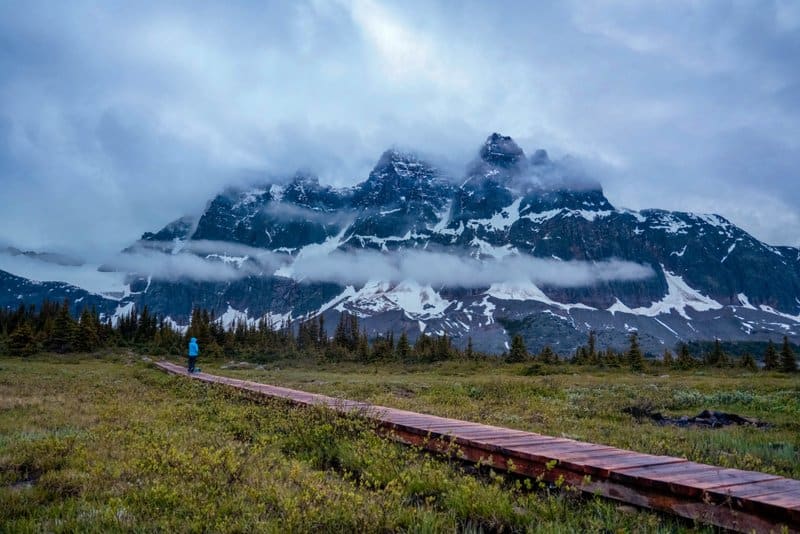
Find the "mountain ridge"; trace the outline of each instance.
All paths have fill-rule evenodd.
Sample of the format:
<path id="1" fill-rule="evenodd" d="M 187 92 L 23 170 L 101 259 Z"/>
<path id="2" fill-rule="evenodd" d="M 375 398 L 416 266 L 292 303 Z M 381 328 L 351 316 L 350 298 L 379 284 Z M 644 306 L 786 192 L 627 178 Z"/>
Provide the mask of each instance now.
<path id="1" fill-rule="evenodd" d="M 462 178 L 453 179 L 413 154 L 391 149 L 384 152 L 367 178 L 353 187 L 333 188 L 309 173 L 297 173 L 287 181 L 225 191 L 213 198 L 199 217 L 181 217 L 158 231 L 145 233 L 126 253 L 150 247 L 175 255 L 193 254 L 209 262 L 225 262 L 242 275 L 216 282 L 189 279 L 167 280 L 131 273 L 130 290 L 117 306 L 144 305 L 183 324 L 193 305 L 203 305 L 223 317 L 255 318 L 266 313 L 295 318 L 346 311 L 362 316 L 362 323 L 373 336 L 390 329 L 408 331 L 412 338 L 423 332 L 447 333 L 463 344 L 471 336 L 480 348 L 502 351 L 512 331 L 522 333 L 532 348 L 546 344 L 567 348 L 582 342 L 589 329 L 597 330 L 601 342 L 621 347 L 628 332 L 637 329 L 649 351 L 687 339 L 765 339 L 785 334 L 797 340 L 800 329 L 800 250 L 790 247 L 771 247 L 720 216 L 654 209 L 635 211 L 615 208 L 604 195 L 601 185 L 568 160 L 553 160 L 540 148 L 530 157 L 509 137 L 494 133 L 487 138 Z M 370 251 L 397 263 L 412 251 L 453 256 L 491 266 L 516 259 L 539 261 L 537 269 L 562 261 L 565 270 L 578 264 L 596 267 L 612 260 L 648 266 L 655 275 L 645 279 L 608 279 L 578 286 L 504 279 L 476 287 L 454 278 L 452 284 L 429 285 L 409 279 L 390 280 L 366 279 L 354 284 L 336 280 L 293 279 L 291 264 L 299 260 L 334 265 L 333 257 L 374 258 L 363 254 Z M 239 255 L 197 252 L 196 243 L 235 244 L 248 249 Z"/>

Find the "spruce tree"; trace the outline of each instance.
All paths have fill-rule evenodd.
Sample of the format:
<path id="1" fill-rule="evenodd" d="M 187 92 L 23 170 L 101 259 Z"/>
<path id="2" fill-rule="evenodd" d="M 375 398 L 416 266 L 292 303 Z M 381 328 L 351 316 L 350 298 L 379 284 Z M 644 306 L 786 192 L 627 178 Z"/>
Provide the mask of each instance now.
<path id="1" fill-rule="evenodd" d="M 596 347 L 596 333 L 594 330 L 590 330 L 587 343 L 586 352 L 588 363 L 594 364 L 598 364 L 598 357 Z"/>
<path id="2" fill-rule="evenodd" d="M 59 310 L 53 323 L 53 329 L 48 341 L 48 348 L 56 352 L 60 353 L 71 352 L 74 348 L 76 333 L 76 324 L 70 313 L 69 306 L 69 302 L 65 300 Z"/>
<path id="3" fill-rule="evenodd" d="M 772 341 L 770 340 L 765 350 L 764 357 L 764 370 L 770 371 L 773 370 L 777 370 L 779 365 L 779 360 L 777 352 L 774 345 Z"/>
<path id="4" fill-rule="evenodd" d="M 791 373 L 796 372 L 798 369 L 796 360 L 787 336 L 784 336 L 781 352 L 780 365 L 781 371 Z"/>
<path id="5" fill-rule="evenodd" d="M 666 367 L 671 368 L 674 364 L 674 359 L 672 353 L 669 349 L 665 349 L 662 360 L 663 365 Z"/>
<path id="6" fill-rule="evenodd" d="M 572 363 L 578 365 L 585 365 L 588 361 L 588 357 L 587 348 L 584 346 L 580 346 L 576 351 L 572 359 Z"/>
<path id="7" fill-rule="evenodd" d="M 76 349 L 83 352 L 91 352 L 97 349 L 100 344 L 100 340 L 97 327 L 95 323 L 95 319 L 91 312 L 86 307 L 81 314 L 79 321 L 76 339 Z"/>
<path id="8" fill-rule="evenodd" d="M 679 350 L 678 357 L 676 361 L 676 367 L 683 370 L 691 369 L 695 366 L 697 362 L 692 356 L 686 343 L 682 343 Z"/>
<path id="9" fill-rule="evenodd" d="M 358 337 L 357 346 L 356 351 L 358 360 L 362 362 L 362 363 L 366 363 L 370 361 L 370 351 L 367 333 L 364 330 Z"/>
<path id="10" fill-rule="evenodd" d="M 397 344 L 396 350 L 397 358 L 403 361 L 408 360 L 411 354 L 411 348 L 406 331 L 403 330 Z"/>
<path id="11" fill-rule="evenodd" d="M 349 330 L 347 320 L 348 315 L 343 311 L 339 316 L 339 320 L 336 327 L 333 340 L 335 344 L 342 347 L 346 346 L 347 340 L 347 331 Z"/>
<path id="12" fill-rule="evenodd" d="M 525 346 L 524 341 L 521 335 L 517 334 L 512 339 L 510 351 L 507 357 L 507 362 L 523 362 L 527 357 L 527 350 Z"/>
<path id="13" fill-rule="evenodd" d="M 750 371 L 754 372 L 758 370 L 757 364 L 753 356 L 747 351 L 742 357 L 739 363 L 741 368 Z"/>
<path id="14" fill-rule="evenodd" d="M 464 355 L 466 359 L 470 360 L 474 359 L 475 355 L 474 350 L 472 337 L 470 335 L 468 338 L 467 344 Z"/>
<path id="15" fill-rule="evenodd" d="M 706 359 L 706 363 L 713 366 L 718 366 L 722 367 L 727 365 L 728 361 L 727 355 L 723 351 L 720 340 L 716 338 L 712 350 L 707 354 Z"/>
<path id="16" fill-rule="evenodd" d="M 643 371 L 645 364 L 645 360 L 639 345 L 638 333 L 634 331 L 631 334 L 629 338 L 629 349 L 627 354 L 628 364 L 631 370 L 636 371 Z"/>
<path id="17" fill-rule="evenodd" d="M 545 346 L 539 354 L 538 359 L 543 363 L 550 364 L 554 364 L 559 363 L 558 357 L 549 345 L 545 345 Z"/>
<path id="18" fill-rule="evenodd" d="M 24 321 L 18 324 L 9 337 L 8 348 L 12 356 L 28 356 L 34 354 L 37 349 L 36 338 L 33 329 L 28 321 Z"/>
<path id="19" fill-rule="evenodd" d="M 612 347 L 607 347 L 602 359 L 604 364 L 609 367 L 618 367 L 621 365 L 620 356 L 616 353 Z"/>

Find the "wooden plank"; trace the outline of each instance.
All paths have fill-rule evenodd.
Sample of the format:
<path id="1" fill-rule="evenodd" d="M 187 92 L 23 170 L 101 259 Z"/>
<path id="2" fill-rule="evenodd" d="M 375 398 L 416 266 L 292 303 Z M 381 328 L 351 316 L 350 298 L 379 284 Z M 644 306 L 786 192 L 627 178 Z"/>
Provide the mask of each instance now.
<path id="1" fill-rule="evenodd" d="M 777 493 L 757 496 L 749 499 L 754 502 L 763 503 L 778 507 L 796 509 L 800 509 L 800 492 L 794 491 L 787 492 Z"/>
<path id="2" fill-rule="evenodd" d="M 428 416 L 410 415 L 381 415 L 380 418 L 384 421 L 401 424 L 426 425 L 439 425 L 462 426 L 473 426 L 477 425 L 476 423 L 456 421 L 452 421 L 442 418 L 436 418 Z"/>
<path id="3" fill-rule="evenodd" d="M 622 472 L 626 469 L 642 467 L 651 467 L 686 463 L 688 460 L 666 456 L 658 456 L 636 453 L 632 453 L 621 457 L 615 456 L 599 457 L 588 460 L 582 461 L 582 467 L 586 470 L 588 474 L 609 478 L 611 473 Z"/>
<path id="4" fill-rule="evenodd" d="M 557 454 L 567 452 L 582 452 L 586 453 L 598 450 L 606 449 L 608 447 L 587 443 L 572 441 L 565 441 L 563 442 L 546 442 L 523 445 L 516 445 L 507 447 L 507 450 L 513 453 L 520 453 L 523 455 L 529 455 L 531 454 L 540 456 Z"/>
<path id="5" fill-rule="evenodd" d="M 511 437 L 508 432 L 500 430 L 492 432 L 471 434 L 464 434 L 456 431 L 453 435 L 459 442 L 467 442 L 480 444 L 488 450 L 498 449 L 497 450 L 503 451 L 508 447 L 493 447 L 496 439 L 500 439 L 504 437 Z M 528 442 L 531 447 L 534 443 Z"/>
<path id="6" fill-rule="evenodd" d="M 461 422 L 438 421 L 423 420 L 417 423 L 418 427 L 424 429 L 437 431 L 441 429 L 462 429 L 466 430 L 478 428 L 483 428 L 482 426 L 475 423 Z M 416 424 L 410 420 L 399 421 L 403 424 Z M 395 423 L 399 422 L 392 418 L 391 422 Z"/>
<path id="7" fill-rule="evenodd" d="M 710 492 L 726 496 L 737 498 L 751 498 L 775 493 L 792 492 L 800 492 L 800 480 L 780 478 L 781 479 L 760 482 L 739 486 L 731 486 L 719 488 L 712 488 Z"/>
<path id="8" fill-rule="evenodd" d="M 610 471 L 610 478 L 623 481 L 634 486 L 649 487 L 659 487 L 664 490 L 670 491 L 674 491 L 675 487 L 671 486 L 672 482 L 687 478 L 695 474 L 708 472 L 711 467 L 706 465 L 687 461 L 660 465 L 644 466 L 614 470 Z"/>
<path id="9" fill-rule="evenodd" d="M 708 489 L 750 484 L 757 482 L 761 482 L 774 480 L 782 478 L 777 476 L 763 473 L 742 471 L 741 470 L 726 469 L 697 474 L 686 479 L 677 481 L 684 485 L 702 489 Z"/>
<path id="10" fill-rule="evenodd" d="M 563 438 L 552 438 L 549 436 L 543 436 L 540 434 L 530 434 L 526 433 L 523 435 L 501 437 L 493 439 L 491 445 L 492 445 L 498 448 L 505 448 L 526 445 L 535 445 L 543 443 L 562 443 L 568 441 Z"/>
<path id="11" fill-rule="evenodd" d="M 598 451 L 587 451 L 571 453 L 569 459 L 573 461 L 582 462 L 580 461 L 591 462 L 595 460 L 616 458 L 617 459 L 630 457 L 632 451 L 628 451 L 612 447 L 607 447 L 606 449 Z"/>
<path id="12" fill-rule="evenodd" d="M 611 453 L 618 456 L 620 451 L 611 447 L 599 445 L 597 447 L 583 450 L 567 451 L 559 452 L 559 462 L 569 461 L 576 463 L 583 462 L 587 463 L 591 462 L 593 458 L 601 457 L 605 453 Z"/>
<path id="13" fill-rule="evenodd" d="M 611 478 L 623 480 L 630 479 L 632 483 L 639 486 L 656 488 L 689 496 L 699 496 L 704 494 L 706 489 L 773 480 L 776 476 L 760 473 L 721 468 L 690 462 L 681 464 L 629 469 L 611 473 Z"/>
<path id="14" fill-rule="evenodd" d="M 517 436 L 515 437 L 525 437 L 523 432 L 517 432 L 506 429 L 495 427 L 484 427 L 482 428 L 459 428 L 457 431 L 457 436 L 461 438 L 470 439 L 487 439 Z"/>

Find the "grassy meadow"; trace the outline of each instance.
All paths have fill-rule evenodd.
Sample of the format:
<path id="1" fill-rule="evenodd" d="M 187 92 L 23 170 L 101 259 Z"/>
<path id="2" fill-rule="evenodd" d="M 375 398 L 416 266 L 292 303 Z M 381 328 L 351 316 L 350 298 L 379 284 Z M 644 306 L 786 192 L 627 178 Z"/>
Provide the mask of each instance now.
<path id="1" fill-rule="evenodd" d="M 217 532 L 673 532 L 703 530 L 701 526 L 597 498 L 582 497 L 568 488 L 555 488 L 471 467 L 384 440 L 374 433 L 370 423 L 357 417 L 333 417 L 323 409 L 295 409 L 279 401 L 255 401 L 240 393 L 163 374 L 132 354 L 119 353 L 96 357 L 74 355 L 0 359 L 0 532 L 212 531 Z M 645 452 L 680 455 L 695 460 L 800 478 L 800 376 L 720 370 L 641 375 L 623 371 L 577 370 L 569 366 L 530 369 L 528 365 L 485 362 L 450 362 L 409 366 L 398 364 L 322 364 L 311 361 L 279 361 L 264 365 L 201 360 L 206 371 L 424 412 L 620 446 Z M 621 412 L 630 405 L 650 406 L 670 414 L 692 415 L 704 408 L 731 411 L 771 422 L 770 428 L 729 427 L 715 430 L 660 427 Z"/>

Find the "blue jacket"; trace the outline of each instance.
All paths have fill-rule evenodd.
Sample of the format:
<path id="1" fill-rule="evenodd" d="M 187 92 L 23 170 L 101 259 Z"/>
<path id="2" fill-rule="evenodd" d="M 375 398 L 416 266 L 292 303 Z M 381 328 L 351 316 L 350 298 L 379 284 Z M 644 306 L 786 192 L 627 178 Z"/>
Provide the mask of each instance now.
<path id="1" fill-rule="evenodd" d="M 188 347 L 188 354 L 190 357 L 194 357 L 198 356 L 199 352 L 199 346 L 197 343 L 197 341 L 195 337 L 191 338 Z"/>

